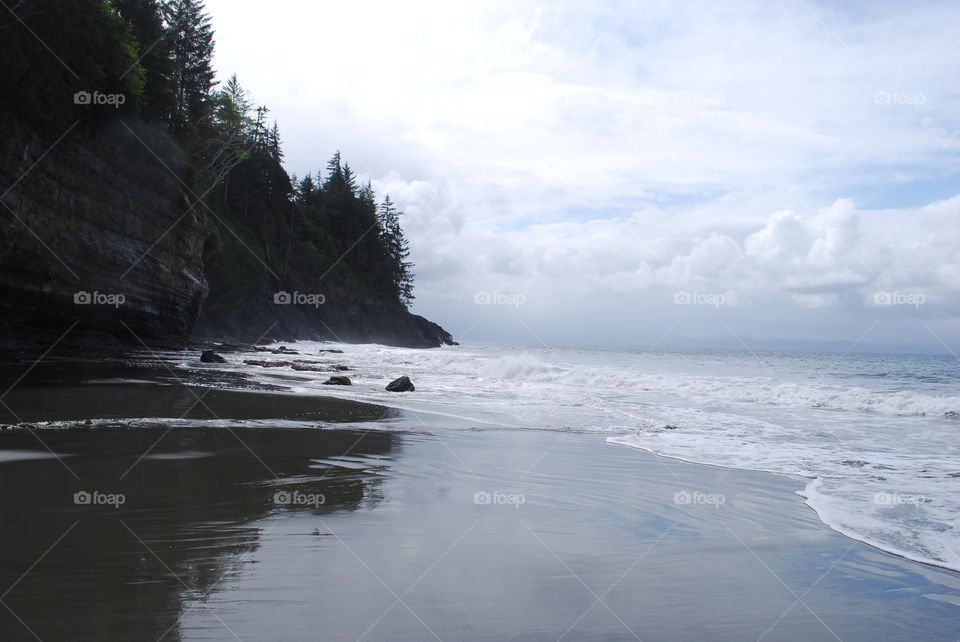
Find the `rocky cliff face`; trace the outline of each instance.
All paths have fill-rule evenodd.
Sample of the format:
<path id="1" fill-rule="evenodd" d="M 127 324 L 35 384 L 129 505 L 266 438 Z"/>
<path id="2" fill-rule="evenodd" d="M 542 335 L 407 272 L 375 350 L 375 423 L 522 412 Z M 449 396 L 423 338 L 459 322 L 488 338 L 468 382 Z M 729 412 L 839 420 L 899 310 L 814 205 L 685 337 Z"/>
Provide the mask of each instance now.
<path id="1" fill-rule="evenodd" d="M 398 308 L 381 305 L 327 300 L 323 305 L 317 306 L 275 303 L 264 296 L 255 301 L 240 301 L 232 313 L 205 311 L 201 316 L 194 333 L 197 338 L 223 340 L 242 343 L 263 340 L 289 341 L 299 339 L 340 341 L 350 343 L 374 342 L 390 345 L 425 348 L 456 344 L 450 334 L 438 325 L 422 317 Z"/>
<path id="2" fill-rule="evenodd" d="M 42 138 L 13 120 L 0 115 L 0 169 L 3 193 L 0 217 L 3 233 L 0 237 L 0 313 L 9 331 L 66 327 L 78 320 L 77 330 L 103 330 L 122 340 L 135 340 L 131 332 L 145 336 L 187 336 L 208 290 L 201 257 L 205 234 L 182 183 L 188 182 L 188 166 L 170 138 L 162 130 L 130 122 L 131 132 L 121 121 L 83 138 L 74 130 L 58 142 Z"/>
<path id="3" fill-rule="evenodd" d="M 137 345 L 139 340 L 204 338 L 251 341 L 257 339 L 326 339 L 353 342 L 371 341 L 415 347 L 433 347 L 453 342 L 442 328 L 397 306 L 351 300 L 349 296 L 336 297 L 320 306 L 275 304 L 271 286 L 258 295 L 235 300 L 235 296 L 214 297 L 204 306 L 208 291 L 209 231 L 202 218 L 202 206 L 194 204 L 189 165 L 173 140 L 163 129 L 134 121 L 113 123 L 94 133 L 71 132 L 61 140 L 46 139 L 0 113 L 0 228 L 0 344 L 7 348 L 26 347 L 40 349 L 77 321 L 71 336 L 98 336 L 100 342 L 118 341 Z"/>

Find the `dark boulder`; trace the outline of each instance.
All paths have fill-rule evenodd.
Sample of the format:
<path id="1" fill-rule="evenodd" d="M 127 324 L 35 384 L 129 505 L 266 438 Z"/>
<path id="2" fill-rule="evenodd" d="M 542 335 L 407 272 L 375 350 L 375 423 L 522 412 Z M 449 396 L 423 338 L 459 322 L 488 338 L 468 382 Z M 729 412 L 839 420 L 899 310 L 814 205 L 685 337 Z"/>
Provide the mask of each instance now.
<path id="1" fill-rule="evenodd" d="M 344 352 L 343 350 L 337 349 L 321 349 L 317 352 L 322 353 L 343 354 Z"/>
<path id="2" fill-rule="evenodd" d="M 411 380 L 406 375 L 393 381 L 385 387 L 387 391 L 396 392 L 400 392 L 415 391 L 415 387 Z"/>
<path id="3" fill-rule="evenodd" d="M 324 382 L 324 385 L 344 385 L 348 386 L 352 384 L 351 380 L 345 376 L 331 376 L 328 380 Z"/>
<path id="4" fill-rule="evenodd" d="M 203 363 L 226 363 L 227 361 L 225 358 L 217 354 L 211 350 L 204 350 L 201 355 L 200 360 Z"/>

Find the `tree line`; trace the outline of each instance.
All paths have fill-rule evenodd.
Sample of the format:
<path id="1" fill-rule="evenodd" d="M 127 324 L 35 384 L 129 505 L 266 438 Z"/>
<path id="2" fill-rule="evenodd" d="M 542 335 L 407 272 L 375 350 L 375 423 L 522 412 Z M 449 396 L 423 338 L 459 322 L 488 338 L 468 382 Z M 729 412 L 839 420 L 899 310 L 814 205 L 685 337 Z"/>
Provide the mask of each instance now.
<path id="1" fill-rule="evenodd" d="M 214 31 L 202 0 L 8 0 L 6 12 L 0 7 L 0 57 L 6 69 L 0 77 L 0 105 L 17 120 L 52 138 L 79 122 L 77 136 L 92 136 L 119 121 L 133 124 L 134 131 L 158 127 L 174 139 L 189 163 L 194 191 L 205 196 L 201 216 L 212 234 L 207 264 L 212 303 L 226 306 L 245 293 L 277 287 L 317 287 L 321 277 L 356 296 L 408 306 L 413 298 L 413 273 L 399 212 L 388 196 L 379 202 L 369 181 L 360 185 L 354 172 L 337 151 L 323 170 L 298 179 L 284 171 L 282 143 L 277 121 L 270 121 L 268 108 L 254 103 L 235 75 L 219 87 L 213 65 Z M 102 105 L 88 96 L 123 96 Z"/>

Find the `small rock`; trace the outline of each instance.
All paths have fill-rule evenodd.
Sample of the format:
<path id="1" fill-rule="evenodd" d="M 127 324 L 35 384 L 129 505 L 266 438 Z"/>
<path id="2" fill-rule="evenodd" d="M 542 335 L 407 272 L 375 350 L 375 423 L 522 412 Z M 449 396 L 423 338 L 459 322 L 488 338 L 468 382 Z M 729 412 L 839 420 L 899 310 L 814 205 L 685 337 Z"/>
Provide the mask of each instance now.
<path id="1" fill-rule="evenodd" d="M 332 369 L 336 371 L 349 371 L 350 369 L 349 367 L 342 365 L 335 365 L 331 367 L 333 368 Z"/>
<path id="2" fill-rule="evenodd" d="M 285 346 L 281 346 L 276 349 L 269 351 L 273 354 L 299 354 L 298 352 Z"/>
<path id="3" fill-rule="evenodd" d="M 248 365 L 254 365 L 263 367 L 267 368 L 276 367 L 280 367 L 293 366 L 294 364 L 289 361 L 277 361 L 255 360 L 244 360 L 244 363 Z"/>
<path id="4" fill-rule="evenodd" d="M 200 361 L 203 363 L 225 363 L 228 361 L 226 359 L 211 350 L 204 350 L 201 355 Z"/>
<path id="5" fill-rule="evenodd" d="M 344 350 L 335 349 L 321 349 L 317 352 L 322 353 L 344 354 Z"/>
<path id="6" fill-rule="evenodd" d="M 333 376 L 328 379 L 323 385 L 344 385 L 348 386 L 352 384 L 351 380 L 345 376 Z"/>
<path id="7" fill-rule="evenodd" d="M 397 392 L 415 391 L 415 387 L 411 380 L 406 376 L 402 376 L 386 386 L 386 391 Z"/>
<path id="8" fill-rule="evenodd" d="M 323 372 L 327 370 L 325 367 L 300 364 L 295 363 L 291 366 L 293 370 L 304 371 Z"/>

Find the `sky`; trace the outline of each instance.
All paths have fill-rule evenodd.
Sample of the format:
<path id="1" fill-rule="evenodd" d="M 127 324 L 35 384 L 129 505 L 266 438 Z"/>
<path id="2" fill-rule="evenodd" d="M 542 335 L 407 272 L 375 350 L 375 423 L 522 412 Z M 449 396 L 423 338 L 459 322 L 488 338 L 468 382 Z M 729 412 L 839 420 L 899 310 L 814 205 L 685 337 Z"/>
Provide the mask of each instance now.
<path id="1" fill-rule="evenodd" d="M 910 350 L 960 353 L 960 38 L 960 5 L 954 2 L 650 1 L 371 2 L 206 0 L 216 31 L 215 65 L 222 81 L 235 72 L 256 103 L 268 106 L 282 129 L 287 170 L 301 177 L 322 168 L 337 149 L 358 175 L 402 207 L 417 277 L 413 311 L 441 324 L 460 340 L 534 343 Z"/>

